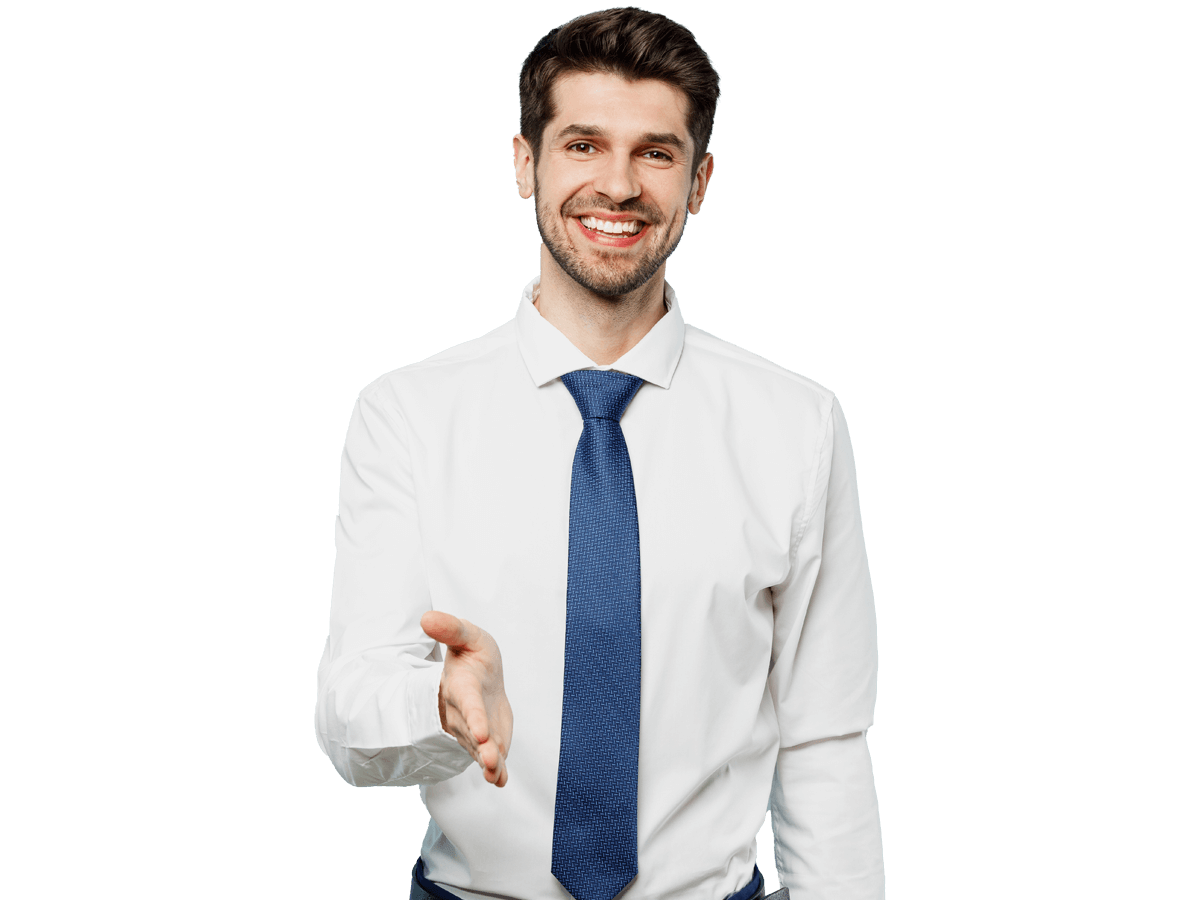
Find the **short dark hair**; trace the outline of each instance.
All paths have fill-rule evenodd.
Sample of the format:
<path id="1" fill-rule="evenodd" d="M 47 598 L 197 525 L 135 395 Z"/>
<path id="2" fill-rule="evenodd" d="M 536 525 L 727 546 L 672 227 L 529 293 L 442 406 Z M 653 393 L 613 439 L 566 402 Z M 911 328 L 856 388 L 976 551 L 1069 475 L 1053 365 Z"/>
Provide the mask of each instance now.
<path id="1" fill-rule="evenodd" d="M 719 92 L 719 78 L 709 59 L 688 29 L 660 14 L 630 7 L 609 9 L 578 17 L 544 35 L 524 61 L 520 76 L 521 134 L 529 141 L 535 165 L 538 160 L 544 130 L 554 115 L 552 91 L 558 78 L 571 72 L 616 74 L 628 80 L 651 79 L 662 81 L 682 91 L 689 101 L 688 128 L 695 150 L 693 170 L 697 170 L 710 140 Z"/>

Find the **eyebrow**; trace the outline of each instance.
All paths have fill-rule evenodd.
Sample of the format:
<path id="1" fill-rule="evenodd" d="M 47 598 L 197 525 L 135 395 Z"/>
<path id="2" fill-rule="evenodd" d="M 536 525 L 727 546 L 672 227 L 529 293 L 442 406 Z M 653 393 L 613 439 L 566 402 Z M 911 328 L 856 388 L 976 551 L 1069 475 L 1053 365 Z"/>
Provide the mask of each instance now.
<path id="1" fill-rule="evenodd" d="M 649 144 L 659 144 L 671 147 L 683 155 L 687 155 L 687 147 L 684 141 L 678 136 L 670 132 L 658 132 L 656 133 L 645 133 L 640 136 L 639 142 Z M 571 136 L 588 137 L 609 137 L 608 131 L 595 125 L 572 124 L 563 128 L 555 137 L 556 142 Z"/>

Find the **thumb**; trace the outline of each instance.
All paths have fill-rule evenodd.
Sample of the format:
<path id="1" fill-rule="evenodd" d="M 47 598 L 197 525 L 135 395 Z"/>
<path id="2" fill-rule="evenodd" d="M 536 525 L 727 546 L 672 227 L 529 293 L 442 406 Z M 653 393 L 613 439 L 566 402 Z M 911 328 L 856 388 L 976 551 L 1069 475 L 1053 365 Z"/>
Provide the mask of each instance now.
<path id="1" fill-rule="evenodd" d="M 471 636 L 469 623 L 448 613 L 436 611 L 428 611 L 421 617 L 421 627 L 428 636 L 441 643 L 453 648 L 462 648 L 470 642 Z"/>

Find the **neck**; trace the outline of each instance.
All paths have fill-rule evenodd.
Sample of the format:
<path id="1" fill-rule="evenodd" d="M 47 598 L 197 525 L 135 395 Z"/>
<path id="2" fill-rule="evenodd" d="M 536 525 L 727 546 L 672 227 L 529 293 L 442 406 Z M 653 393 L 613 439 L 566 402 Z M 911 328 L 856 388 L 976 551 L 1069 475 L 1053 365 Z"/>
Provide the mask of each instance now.
<path id="1" fill-rule="evenodd" d="M 581 285 L 563 271 L 543 244 L 541 251 L 540 280 L 534 303 L 540 314 L 560 331 L 591 360 L 600 366 L 613 363 L 639 342 L 666 313 L 665 292 L 665 265 L 661 267 L 647 283 L 629 294 L 613 297 L 599 295 Z"/>

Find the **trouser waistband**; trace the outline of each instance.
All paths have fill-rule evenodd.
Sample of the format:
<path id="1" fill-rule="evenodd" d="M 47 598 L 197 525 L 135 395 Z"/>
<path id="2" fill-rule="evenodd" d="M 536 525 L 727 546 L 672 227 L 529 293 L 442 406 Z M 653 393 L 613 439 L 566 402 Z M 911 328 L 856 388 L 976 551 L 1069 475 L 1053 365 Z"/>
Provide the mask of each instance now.
<path id="1" fill-rule="evenodd" d="M 410 900 L 462 900 L 458 896 L 436 884 L 426 878 L 423 860 L 419 857 L 413 869 L 410 893 Z M 788 888 L 784 887 L 769 895 L 765 895 L 765 882 L 756 865 L 751 881 L 739 891 L 725 899 L 728 900 L 789 900 Z"/>

